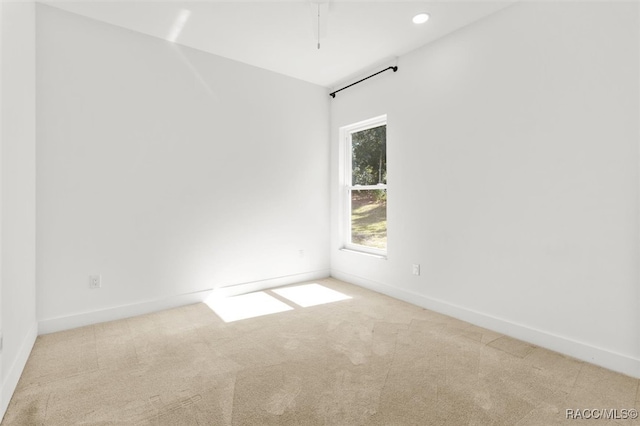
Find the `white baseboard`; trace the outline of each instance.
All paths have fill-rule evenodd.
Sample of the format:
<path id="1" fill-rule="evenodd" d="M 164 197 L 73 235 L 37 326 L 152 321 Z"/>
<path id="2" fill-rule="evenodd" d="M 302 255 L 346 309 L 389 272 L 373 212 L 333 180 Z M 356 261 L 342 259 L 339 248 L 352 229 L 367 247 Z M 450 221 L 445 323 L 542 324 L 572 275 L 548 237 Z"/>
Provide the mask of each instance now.
<path id="1" fill-rule="evenodd" d="M 499 318 L 412 292 L 337 270 L 332 270 L 332 277 L 348 282 L 433 311 L 459 319 L 490 330 L 557 352 L 618 372 L 640 379 L 640 360 L 627 355 L 617 353 L 581 342 Z"/>
<path id="2" fill-rule="evenodd" d="M 328 269 L 321 270 L 285 276 L 270 279 L 238 284 L 236 285 L 223 287 L 215 289 L 214 292 L 216 297 L 228 297 L 277 287 L 292 284 L 315 280 L 318 280 L 330 277 L 330 270 Z"/>
<path id="3" fill-rule="evenodd" d="M 46 334 L 80 327 L 105 322 L 137 316 L 172 308 L 200 302 L 204 300 L 211 294 L 212 290 L 201 291 L 134 304 L 115 307 L 97 311 L 76 314 L 62 317 L 40 320 L 38 328 L 40 334 Z"/>
<path id="4" fill-rule="evenodd" d="M 241 284 L 215 289 L 210 289 L 166 298 L 90 312 L 76 314 L 62 317 L 40 320 L 38 324 L 39 334 L 46 334 L 75 328 L 110 321 L 127 318 L 181 306 L 202 302 L 215 292 L 217 296 L 227 297 L 299 282 L 329 277 L 330 273 L 328 269 L 319 271 L 297 274 Z"/>
<path id="5" fill-rule="evenodd" d="M 0 390 L 0 420 L 3 418 L 28 359 L 38 334 L 38 325 L 35 321 L 24 338 L 17 356 L 10 368 Z"/>

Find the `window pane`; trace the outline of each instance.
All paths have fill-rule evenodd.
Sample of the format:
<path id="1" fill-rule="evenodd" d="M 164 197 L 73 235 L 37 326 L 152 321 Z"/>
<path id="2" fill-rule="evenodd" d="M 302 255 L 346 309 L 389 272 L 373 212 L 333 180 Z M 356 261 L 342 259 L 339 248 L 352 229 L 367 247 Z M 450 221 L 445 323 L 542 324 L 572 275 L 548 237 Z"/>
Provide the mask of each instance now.
<path id="1" fill-rule="evenodd" d="M 386 125 L 381 126 L 356 132 L 351 134 L 352 164 L 352 185 L 375 185 L 379 183 L 386 183 L 387 176 L 386 155 Z"/>
<path id="2" fill-rule="evenodd" d="M 379 190 L 351 190 L 351 243 L 364 246 L 381 249 L 386 249 L 387 243 L 387 222 L 386 199 L 386 190 L 383 189 Z"/>

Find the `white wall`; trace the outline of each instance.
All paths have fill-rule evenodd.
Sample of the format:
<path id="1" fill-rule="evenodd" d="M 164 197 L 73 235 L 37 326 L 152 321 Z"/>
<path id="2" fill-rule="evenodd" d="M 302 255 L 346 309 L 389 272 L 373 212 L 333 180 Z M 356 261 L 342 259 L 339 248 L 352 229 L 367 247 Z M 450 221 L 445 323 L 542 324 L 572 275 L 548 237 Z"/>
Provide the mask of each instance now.
<path id="1" fill-rule="evenodd" d="M 2 3 L 1 85 L 2 89 L 0 118 L 2 122 L 1 130 L 2 152 L 0 165 L 1 225 L 1 249 L 0 253 L 2 294 L 0 315 L 3 333 L 3 343 L 1 377 L 2 393 L 0 416 L 4 413 L 23 369 L 37 334 L 35 294 L 35 7 L 33 2 Z"/>
<path id="2" fill-rule="evenodd" d="M 388 261 L 338 250 L 337 226 L 333 226 L 331 255 L 333 275 L 628 374 L 640 376 L 640 313 L 638 257 L 639 32 L 638 4 L 632 3 L 596 2 L 520 3 L 398 59 L 399 71 L 382 75 L 341 93 L 332 102 L 333 170 L 333 206 L 337 205 L 337 135 L 340 126 L 388 113 Z M 422 276 L 411 276 L 411 263 L 422 265 Z"/>
<path id="3" fill-rule="evenodd" d="M 2 173 L 3 169 L 2 165 L 3 137 L 3 125 L 4 119 L 2 113 L 2 101 L 1 101 L 3 94 L 2 82 L 3 70 L 3 35 L 0 28 L 0 253 L 2 249 L 3 232 L 2 225 L 2 210 L 3 202 L 2 179 Z M 4 394 L 5 394 L 2 377 L 1 373 L 0 374 L 0 400 L 0 416 L 4 416 L 6 409 L 4 403 Z M 2 256 L 0 255 L 0 333 L 2 329 L 2 281 L 3 265 Z M 0 26 L 2 22 L 3 14 L 4 2 L 0 0 Z M 0 350 L 0 372 L 1 372 L 3 367 L 3 361 L 2 350 Z"/>
<path id="4" fill-rule="evenodd" d="M 324 88 L 41 5 L 37 9 L 37 214 L 37 244 L 38 316 L 41 321 L 147 302 L 203 290 L 266 280 L 271 284 L 329 275 L 329 194 L 328 97 Z M 102 289 L 89 290 L 88 274 L 102 274 Z"/>

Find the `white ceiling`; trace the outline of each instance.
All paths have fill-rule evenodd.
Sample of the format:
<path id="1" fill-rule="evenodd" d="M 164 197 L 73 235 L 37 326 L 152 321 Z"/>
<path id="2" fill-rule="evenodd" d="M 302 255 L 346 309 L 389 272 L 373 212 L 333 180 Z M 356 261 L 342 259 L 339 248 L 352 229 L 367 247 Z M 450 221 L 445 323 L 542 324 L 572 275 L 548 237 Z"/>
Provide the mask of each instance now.
<path id="1" fill-rule="evenodd" d="M 321 48 L 317 50 L 316 41 L 317 6 L 308 0 L 232 2 L 206 1 L 193 2 L 173 1 L 84 1 L 78 2 L 44 0 L 42 2 L 77 14 L 167 40 L 177 35 L 177 43 L 327 87 L 334 88 L 376 65 L 384 63 L 510 5 L 515 0 L 485 1 L 348 1 L 332 0 L 321 5 Z M 419 12 L 428 12 L 431 17 L 427 23 L 420 25 L 413 24 L 411 18 Z M 187 19 L 179 32 L 180 16 Z"/>

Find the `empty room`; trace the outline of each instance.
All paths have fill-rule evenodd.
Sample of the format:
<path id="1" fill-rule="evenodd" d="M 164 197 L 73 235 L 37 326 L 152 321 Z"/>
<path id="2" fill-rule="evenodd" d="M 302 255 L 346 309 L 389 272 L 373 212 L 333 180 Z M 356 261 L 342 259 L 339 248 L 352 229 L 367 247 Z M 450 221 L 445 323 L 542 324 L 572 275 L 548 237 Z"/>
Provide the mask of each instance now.
<path id="1" fill-rule="evenodd" d="M 64 1 L 0 0 L 0 415 L 2 425 L 550 425 L 592 424 L 640 425 L 640 6 L 636 1 L 525 0 L 369 1 L 317 0 L 261 1 Z"/>

